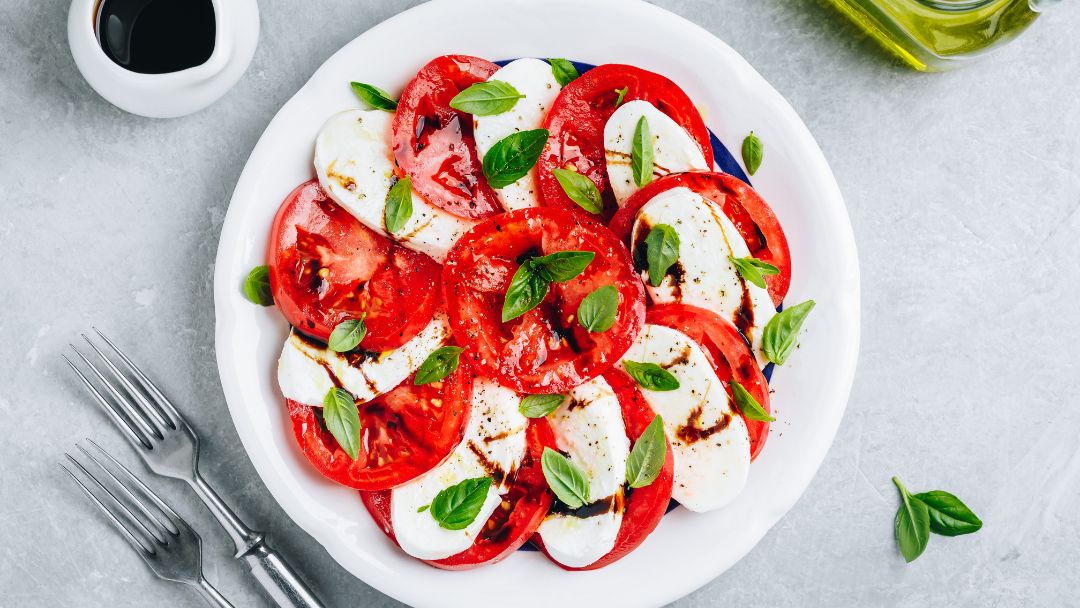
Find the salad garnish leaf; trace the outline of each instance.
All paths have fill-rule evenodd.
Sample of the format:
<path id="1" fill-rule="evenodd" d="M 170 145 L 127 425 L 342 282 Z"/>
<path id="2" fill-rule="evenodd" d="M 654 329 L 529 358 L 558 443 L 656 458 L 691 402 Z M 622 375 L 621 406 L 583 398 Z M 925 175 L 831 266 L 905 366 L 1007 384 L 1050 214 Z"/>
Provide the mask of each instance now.
<path id="1" fill-rule="evenodd" d="M 352 82 L 351 87 L 356 96 L 372 108 L 392 112 L 396 110 L 397 106 L 397 102 L 389 93 L 382 89 L 369 84 L 357 82 Z"/>
<path id="2" fill-rule="evenodd" d="M 639 488 L 647 486 L 655 481 L 663 467 L 666 458 L 667 446 L 662 417 L 657 414 L 635 442 L 626 462 L 626 478 L 628 485 L 632 488 Z"/>
<path id="3" fill-rule="evenodd" d="M 572 509 L 578 508 L 588 503 L 589 499 L 589 483 L 584 473 L 565 456 L 549 447 L 545 447 L 541 460 L 542 470 L 549 486 L 558 499 Z"/>
<path id="4" fill-rule="evenodd" d="M 326 426 L 341 448 L 355 461 L 358 457 L 359 451 L 360 423 L 357 406 L 354 397 L 346 390 L 336 387 L 329 390 L 323 400 L 323 416 Z"/>
<path id="5" fill-rule="evenodd" d="M 785 363 L 795 348 L 799 332 L 806 318 L 815 305 L 813 299 L 790 307 L 778 313 L 768 322 L 762 333 L 762 349 L 765 356 L 768 360 L 780 365 Z"/>

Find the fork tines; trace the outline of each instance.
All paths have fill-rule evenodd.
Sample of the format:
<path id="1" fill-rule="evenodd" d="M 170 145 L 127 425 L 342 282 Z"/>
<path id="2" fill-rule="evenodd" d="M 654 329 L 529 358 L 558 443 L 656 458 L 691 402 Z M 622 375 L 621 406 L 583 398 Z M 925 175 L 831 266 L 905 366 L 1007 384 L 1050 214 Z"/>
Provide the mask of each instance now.
<path id="1" fill-rule="evenodd" d="M 177 428 L 182 422 L 179 414 L 170 402 L 132 361 L 103 334 L 94 327 L 94 332 L 119 364 L 104 353 L 101 348 L 85 334 L 80 334 L 92 350 L 94 362 L 73 345 L 69 345 L 96 381 L 92 381 L 67 355 L 63 358 L 88 390 L 94 399 L 121 430 L 129 441 L 148 449 L 152 448 L 155 441 L 164 438 L 166 433 Z"/>
<path id="2" fill-rule="evenodd" d="M 90 450 L 76 443 L 77 449 L 83 454 L 86 466 L 68 453 L 64 454 L 67 462 L 60 465 L 93 502 L 109 519 L 136 551 L 145 558 L 153 556 L 166 548 L 190 529 L 183 519 L 156 494 L 125 467 L 92 440 L 87 439 Z"/>

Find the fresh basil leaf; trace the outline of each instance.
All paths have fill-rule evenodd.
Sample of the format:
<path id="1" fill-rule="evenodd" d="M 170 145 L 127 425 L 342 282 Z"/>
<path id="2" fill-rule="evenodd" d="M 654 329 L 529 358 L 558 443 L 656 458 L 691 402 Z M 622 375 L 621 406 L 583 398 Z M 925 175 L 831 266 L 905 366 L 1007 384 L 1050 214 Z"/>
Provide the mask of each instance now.
<path id="1" fill-rule="evenodd" d="M 483 172 L 491 188 L 500 189 L 514 183 L 529 172 L 536 163 L 547 141 L 548 131 L 544 129 L 536 129 L 516 132 L 496 142 L 484 156 L 482 164 Z"/>
<path id="2" fill-rule="evenodd" d="M 356 96 L 372 108 L 388 111 L 395 111 L 397 107 L 397 102 L 389 93 L 384 90 L 369 84 L 356 82 L 352 82 L 351 87 Z"/>
<path id="3" fill-rule="evenodd" d="M 449 103 L 450 107 L 477 116 L 485 116 L 501 114 L 513 108 L 519 100 L 526 97 L 509 83 L 498 80 L 493 80 L 475 83 L 457 94 Z"/>
<path id="4" fill-rule="evenodd" d="M 770 276 L 779 274 L 779 269 L 772 265 L 752 257 L 736 258 L 729 256 L 729 260 L 743 278 L 762 289 L 766 289 L 766 284 L 764 276 Z"/>
<path id="5" fill-rule="evenodd" d="M 502 321 L 507 322 L 533 309 L 541 303 L 549 291 L 550 283 L 567 281 L 579 275 L 595 257 L 595 253 L 588 251 L 562 251 L 539 257 L 530 258 L 524 261 L 515 273 L 507 290 L 502 309 Z"/>
<path id="6" fill-rule="evenodd" d="M 421 513 L 428 510 L 429 509 L 431 505 L 429 503 L 428 505 L 424 505 L 420 507 L 417 509 L 417 513 Z"/>
<path id="7" fill-rule="evenodd" d="M 600 214 L 603 209 L 603 202 L 597 186 L 586 176 L 570 169 L 555 168 L 552 172 L 565 193 L 574 202 L 589 213 Z"/>
<path id="8" fill-rule="evenodd" d="M 537 395 L 529 395 L 523 398 L 519 406 L 519 410 L 522 415 L 528 418 L 541 418 L 546 416 L 558 408 L 566 398 L 563 394 L 539 394 Z"/>
<path id="9" fill-rule="evenodd" d="M 658 224 L 652 227 L 645 240 L 650 285 L 654 287 L 660 287 L 668 270 L 679 258 L 680 239 L 674 228 L 666 224 Z"/>
<path id="10" fill-rule="evenodd" d="M 780 365 L 784 364 L 794 350 L 801 327 L 806 318 L 815 305 L 813 299 L 785 309 L 774 316 L 768 323 L 762 333 L 762 349 L 765 356 L 768 360 Z"/>
<path id="11" fill-rule="evenodd" d="M 435 497 L 430 506 L 430 513 L 442 528 L 450 530 L 461 530 L 473 523 L 483 507 L 492 483 L 492 478 L 487 476 L 463 480 L 457 484 L 441 490 Z"/>
<path id="12" fill-rule="evenodd" d="M 584 473 L 566 457 L 549 447 L 545 447 L 541 460 L 542 470 L 549 486 L 557 498 L 571 509 L 575 509 L 585 505 L 589 502 L 589 483 Z"/>
<path id="13" fill-rule="evenodd" d="M 737 380 L 732 380 L 731 385 L 735 403 L 745 419 L 758 421 L 771 422 L 775 420 L 745 388 Z"/>
<path id="14" fill-rule="evenodd" d="M 651 133 L 646 117 L 642 116 L 637 123 L 632 141 L 631 156 L 631 164 L 634 180 L 638 187 L 643 187 L 652 181 L 654 166 L 654 147 L 655 141 Z"/>
<path id="15" fill-rule="evenodd" d="M 389 190 L 386 197 L 384 212 L 384 223 L 388 233 L 394 234 L 401 230 L 411 217 L 413 212 L 412 201 L 412 191 L 411 178 L 407 176 L 398 180 Z"/>
<path id="16" fill-rule="evenodd" d="M 608 331 L 613 325 L 616 319 L 618 310 L 618 290 L 612 285 L 604 285 L 594 290 L 581 301 L 577 310 L 578 321 L 588 331 L 594 333 L 600 333 Z"/>
<path id="17" fill-rule="evenodd" d="M 253 303 L 263 306 L 272 306 L 274 303 L 269 280 L 269 268 L 265 265 L 254 267 L 249 273 L 243 284 L 243 292 L 246 298 Z"/>
<path id="18" fill-rule="evenodd" d="M 564 87 L 574 80 L 579 77 L 579 73 L 573 64 L 569 60 L 558 58 L 552 58 L 547 60 L 551 66 L 553 75 L 555 79 L 561 87 Z"/>
<path id="19" fill-rule="evenodd" d="M 524 314 L 539 305 L 548 294 L 550 281 L 542 275 L 530 259 L 521 265 L 513 276 L 504 299 L 501 316 L 503 322 L 507 322 Z"/>
<path id="20" fill-rule="evenodd" d="M 547 280 L 557 282 L 566 282 L 580 275 L 596 256 L 595 252 L 589 251 L 560 251 L 544 256 L 530 259 L 535 266 Z"/>
<path id="21" fill-rule="evenodd" d="M 742 156 L 749 175 L 753 176 L 759 168 L 762 162 L 763 156 L 763 145 L 760 139 L 752 131 L 744 140 L 742 146 Z"/>
<path id="22" fill-rule="evenodd" d="M 367 312 L 361 314 L 360 319 L 348 319 L 341 322 L 337 325 L 329 336 L 328 345 L 329 349 L 338 352 L 347 352 L 356 348 L 366 335 L 367 329 L 364 321 L 367 315 Z"/>
<path id="23" fill-rule="evenodd" d="M 910 494 L 897 478 L 893 476 L 892 480 L 900 492 L 901 503 L 895 518 L 895 534 L 901 553 L 907 562 L 911 562 L 918 558 L 926 548 L 929 539 L 930 527 L 930 518 L 927 505 Z"/>
<path id="24" fill-rule="evenodd" d="M 930 519 L 930 530 L 934 533 L 945 536 L 957 536 L 973 533 L 982 528 L 982 521 L 959 499 L 951 493 L 939 490 L 935 490 L 913 495 L 927 506 Z"/>
<path id="25" fill-rule="evenodd" d="M 354 397 L 346 390 L 337 387 L 330 389 L 324 398 L 323 405 L 323 416 L 326 426 L 341 448 L 355 461 L 358 457 L 360 440 L 360 421 Z"/>
<path id="26" fill-rule="evenodd" d="M 623 367 L 627 372 L 641 387 L 655 391 L 670 391 L 677 390 L 680 386 L 678 379 L 667 370 L 654 363 L 646 363 L 623 360 Z"/>
<path id="27" fill-rule="evenodd" d="M 620 106 L 623 102 L 625 97 L 628 92 L 628 86 L 624 86 L 623 88 L 619 89 L 614 89 L 617 94 L 617 98 L 615 104 L 616 108 Z"/>
<path id="28" fill-rule="evenodd" d="M 460 355 L 464 349 L 459 347 L 451 346 L 444 346 L 431 353 L 419 367 L 414 378 L 414 385 L 426 385 L 441 380 L 456 370 L 460 363 Z"/>
<path id="29" fill-rule="evenodd" d="M 656 415 L 635 442 L 626 462 L 626 478 L 628 485 L 632 488 L 639 488 L 647 486 L 654 482 L 662 469 L 666 459 L 667 445 L 662 419 L 660 415 Z"/>

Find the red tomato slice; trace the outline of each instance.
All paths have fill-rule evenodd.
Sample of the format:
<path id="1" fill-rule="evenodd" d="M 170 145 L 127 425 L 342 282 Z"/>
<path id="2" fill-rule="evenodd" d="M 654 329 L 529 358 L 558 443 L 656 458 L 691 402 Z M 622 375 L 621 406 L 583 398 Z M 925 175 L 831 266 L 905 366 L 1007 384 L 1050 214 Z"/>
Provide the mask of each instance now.
<path id="1" fill-rule="evenodd" d="M 670 502 L 674 475 L 674 457 L 672 449 L 668 443 L 665 461 L 659 475 L 650 485 L 638 489 L 626 488 L 624 498 L 624 511 L 622 523 L 612 550 L 592 564 L 581 568 L 572 568 L 551 560 L 566 570 L 594 570 L 610 564 L 624 557 L 638 547 L 657 526 L 665 513 Z M 627 435 L 633 444 L 656 415 L 642 395 L 635 381 L 627 373 L 613 367 L 602 375 L 612 388 L 620 403 Z M 548 555 L 540 536 L 533 535 L 533 543 Z"/>
<path id="2" fill-rule="evenodd" d="M 460 442 L 464 434 L 471 404 L 473 375 L 464 362 L 456 371 L 442 381 L 420 386 L 413 385 L 413 375 L 396 388 L 360 406 L 361 445 L 358 459 L 354 461 L 339 445 L 323 422 L 321 410 L 286 399 L 296 441 L 310 463 L 324 476 L 347 487 L 363 490 L 385 490 L 404 484 L 440 464 Z"/>
<path id="3" fill-rule="evenodd" d="M 769 293 L 775 305 L 779 306 L 788 291 L 791 275 L 791 260 L 786 236 L 774 212 L 755 190 L 739 179 L 729 174 L 709 172 L 686 172 L 663 177 L 651 183 L 631 196 L 613 218 L 608 227 L 627 244 L 638 210 L 654 197 L 664 191 L 678 187 L 686 187 L 703 197 L 720 205 L 746 242 L 752 256 L 775 266 L 780 270 L 779 274 L 765 277 Z"/>
<path id="4" fill-rule="evenodd" d="M 610 217 L 617 207 L 608 185 L 604 147 L 604 126 L 614 112 L 619 93 L 615 90 L 626 88 L 624 102 L 635 100 L 648 101 L 681 125 L 696 142 L 710 163 L 713 158 L 708 131 L 697 108 L 681 88 L 666 77 L 636 67 L 617 64 L 604 64 L 591 69 L 565 87 L 553 103 L 545 124 L 551 135 L 538 163 L 538 178 L 544 204 L 589 215 L 567 196 L 551 171 L 557 168 L 572 168 L 591 179 L 602 193 L 605 203 L 605 218 Z"/>
<path id="5" fill-rule="evenodd" d="M 734 378 L 755 398 L 766 412 L 770 412 L 769 389 L 767 381 L 762 373 L 743 336 L 731 322 L 710 311 L 684 304 L 669 304 L 650 308 L 646 318 L 646 323 L 661 325 L 681 332 L 699 344 L 710 360 L 717 376 L 726 386 L 730 399 L 734 399 L 729 382 Z M 748 431 L 752 460 L 760 453 L 768 436 L 769 422 L 751 420 L 743 416 Z"/>
<path id="6" fill-rule="evenodd" d="M 471 116 L 450 107 L 449 103 L 459 92 L 478 82 L 487 80 L 500 66 L 479 58 L 461 55 L 448 55 L 435 58 L 423 67 L 405 88 L 401 96 L 393 124 L 393 145 L 398 166 L 413 179 L 413 188 L 430 203 L 460 217 L 477 219 L 487 217 L 503 211 L 497 196 L 487 183 L 482 170 L 482 159 L 477 154 L 473 137 Z"/>
<path id="7" fill-rule="evenodd" d="M 566 391 L 608 370 L 629 347 L 641 328 L 645 310 L 643 284 L 634 272 L 629 252 L 608 229 L 595 221 L 565 210 L 534 208 L 505 213 L 475 226 L 456 243 L 448 254 L 444 268 L 444 293 L 454 335 L 483 375 L 519 392 L 552 393 Z M 574 250 L 595 252 L 595 257 L 582 274 L 564 283 L 554 283 L 541 305 L 503 324 L 501 314 L 507 288 L 521 261 L 529 257 Z M 619 307 L 614 325 L 604 333 L 589 333 L 576 320 L 578 306 L 587 295 L 604 285 L 615 285 L 619 295 Z"/>
<path id="8" fill-rule="evenodd" d="M 425 561 L 434 567 L 450 570 L 464 570 L 498 562 L 510 555 L 531 537 L 549 510 L 552 499 L 540 465 L 540 458 L 545 447 L 555 448 L 556 444 L 550 427 L 544 419 L 531 420 L 527 432 L 526 454 L 502 503 L 489 518 L 473 545 L 466 551 L 441 560 Z M 396 542 L 390 517 L 391 491 L 361 492 L 362 500 L 372 517 L 387 536 Z"/>
<path id="9" fill-rule="evenodd" d="M 342 321 L 366 313 L 367 334 L 360 344 L 364 350 L 381 351 L 400 347 L 427 325 L 441 301 L 439 282 L 441 267 L 427 256 L 407 249 L 365 227 L 350 214 L 331 200 L 314 179 L 294 189 L 279 208 L 271 231 L 269 249 L 270 280 L 275 303 L 287 320 L 301 332 L 325 342 L 335 326 Z M 400 306 L 404 300 L 409 306 Z"/>

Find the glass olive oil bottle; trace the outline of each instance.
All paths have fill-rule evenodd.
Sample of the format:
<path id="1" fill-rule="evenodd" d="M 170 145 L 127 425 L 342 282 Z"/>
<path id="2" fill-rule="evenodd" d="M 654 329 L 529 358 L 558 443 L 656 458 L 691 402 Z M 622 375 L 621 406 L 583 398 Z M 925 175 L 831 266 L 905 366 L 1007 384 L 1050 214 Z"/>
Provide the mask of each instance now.
<path id="1" fill-rule="evenodd" d="M 954 67 L 1015 37 L 1034 21 L 1041 11 L 1060 0 L 829 0 L 832 4 L 862 27 L 868 34 L 915 69 L 926 71 L 938 71 Z"/>

